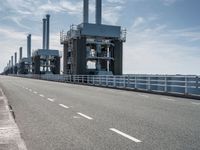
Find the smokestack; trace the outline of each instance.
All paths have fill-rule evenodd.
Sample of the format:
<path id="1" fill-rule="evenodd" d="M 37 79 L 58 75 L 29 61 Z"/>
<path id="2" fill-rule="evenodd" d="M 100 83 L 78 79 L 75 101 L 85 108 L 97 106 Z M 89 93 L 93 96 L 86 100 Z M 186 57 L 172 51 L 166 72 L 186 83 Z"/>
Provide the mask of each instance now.
<path id="1" fill-rule="evenodd" d="M 89 21 L 89 0 L 84 0 L 83 3 L 84 7 L 83 5 L 83 23 L 88 23 Z"/>
<path id="2" fill-rule="evenodd" d="M 27 58 L 30 58 L 31 56 L 31 35 L 30 33 L 27 37 Z"/>
<path id="3" fill-rule="evenodd" d="M 43 49 L 46 49 L 46 44 L 45 46 L 46 42 L 45 44 L 46 40 L 46 21 L 47 21 L 44 17 L 43 22 Z"/>
<path id="4" fill-rule="evenodd" d="M 96 0 L 96 24 L 101 24 L 102 20 L 102 0 Z"/>
<path id="5" fill-rule="evenodd" d="M 11 65 L 12 69 L 11 67 L 11 73 L 13 73 L 13 56 L 11 56 Z"/>
<path id="6" fill-rule="evenodd" d="M 15 52 L 15 66 L 17 63 L 17 52 Z"/>
<path id="7" fill-rule="evenodd" d="M 13 68 L 13 56 L 11 56 L 11 65 Z"/>
<path id="8" fill-rule="evenodd" d="M 49 50 L 49 37 L 50 39 L 49 35 L 50 37 L 49 31 L 50 33 L 50 16 L 48 13 L 46 16 L 46 49 Z"/>
<path id="9" fill-rule="evenodd" d="M 19 52 L 19 62 L 22 58 L 22 47 L 20 47 Z"/>

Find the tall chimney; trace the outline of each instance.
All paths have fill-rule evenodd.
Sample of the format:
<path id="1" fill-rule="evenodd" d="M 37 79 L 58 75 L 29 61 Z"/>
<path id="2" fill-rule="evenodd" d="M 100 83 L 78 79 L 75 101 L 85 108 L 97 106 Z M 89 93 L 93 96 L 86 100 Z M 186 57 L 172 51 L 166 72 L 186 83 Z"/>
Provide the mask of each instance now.
<path id="1" fill-rule="evenodd" d="M 96 0 L 96 24 L 101 24 L 102 20 L 102 0 Z"/>
<path id="2" fill-rule="evenodd" d="M 17 63 L 17 52 L 15 52 L 15 66 Z"/>
<path id="3" fill-rule="evenodd" d="M 20 47 L 19 52 L 19 62 L 22 58 L 22 47 Z"/>
<path id="4" fill-rule="evenodd" d="M 46 21 L 47 21 L 44 17 L 43 22 L 43 46 L 42 44 L 43 49 L 46 49 L 46 44 L 45 46 L 46 42 Z"/>
<path id="5" fill-rule="evenodd" d="M 11 60 L 9 60 L 9 67 L 11 67 Z"/>
<path id="6" fill-rule="evenodd" d="M 11 56 L 11 75 L 14 71 L 13 70 L 13 56 Z"/>
<path id="7" fill-rule="evenodd" d="M 27 58 L 30 58 L 31 56 L 31 35 L 30 33 L 27 37 Z"/>
<path id="8" fill-rule="evenodd" d="M 49 31 L 50 33 L 50 16 L 48 13 L 46 16 L 46 49 L 49 50 L 49 37 L 50 39 L 49 35 L 50 37 Z"/>
<path id="9" fill-rule="evenodd" d="M 83 23 L 88 23 L 89 21 L 89 0 L 84 0 L 83 3 Z"/>

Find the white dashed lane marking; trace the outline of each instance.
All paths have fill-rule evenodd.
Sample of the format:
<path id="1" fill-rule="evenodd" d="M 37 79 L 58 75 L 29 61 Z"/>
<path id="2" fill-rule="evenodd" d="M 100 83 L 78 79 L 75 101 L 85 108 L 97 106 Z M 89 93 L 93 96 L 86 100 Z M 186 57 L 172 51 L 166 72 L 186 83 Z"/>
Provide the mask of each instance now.
<path id="1" fill-rule="evenodd" d="M 76 113 L 83 117 L 89 120 L 93 120 L 93 118 L 86 115 L 82 113 L 78 112 Z"/>
<path id="2" fill-rule="evenodd" d="M 37 94 L 39 92 L 34 91 L 34 94 Z"/>
<path id="3" fill-rule="evenodd" d="M 38 96 L 43 97 L 45 96 L 41 94 Z"/>
<path id="4" fill-rule="evenodd" d="M 54 102 L 54 99 L 48 98 L 47 99 L 48 101 L 53 102 Z"/>
<path id="5" fill-rule="evenodd" d="M 63 104 L 58 104 L 62 107 L 68 109 L 69 107 Z"/>
<path id="6" fill-rule="evenodd" d="M 122 136 L 127 138 L 137 143 L 143 142 L 129 135 L 118 130 L 114 128 L 110 128 L 110 130 L 120 135 L 122 135 Z"/>

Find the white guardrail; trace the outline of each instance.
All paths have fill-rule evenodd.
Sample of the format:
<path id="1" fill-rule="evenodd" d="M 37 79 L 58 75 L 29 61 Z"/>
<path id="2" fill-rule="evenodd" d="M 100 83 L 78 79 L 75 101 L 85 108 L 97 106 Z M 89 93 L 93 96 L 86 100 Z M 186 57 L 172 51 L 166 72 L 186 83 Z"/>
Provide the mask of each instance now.
<path id="1" fill-rule="evenodd" d="M 78 84 L 83 84 L 97 86 L 116 88 L 132 90 L 137 90 L 141 91 L 154 92 L 165 94 L 175 94 L 185 96 L 193 96 L 198 98 L 199 97 L 200 99 L 200 76 L 193 76 L 171 75 L 130 75 L 114 76 L 100 75 L 102 76 L 90 75 L 38 75 L 34 75 L 31 74 L 27 75 L 11 75 L 14 76 L 29 78 L 32 78 L 46 80 L 52 81 L 63 82 Z"/>

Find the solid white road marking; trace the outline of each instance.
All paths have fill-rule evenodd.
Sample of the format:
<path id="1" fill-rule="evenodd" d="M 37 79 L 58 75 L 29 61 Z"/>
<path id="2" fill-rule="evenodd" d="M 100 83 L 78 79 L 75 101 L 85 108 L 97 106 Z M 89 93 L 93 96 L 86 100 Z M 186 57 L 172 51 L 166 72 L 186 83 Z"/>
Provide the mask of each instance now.
<path id="1" fill-rule="evenodd" d="M 58 104 L 62 107 L 68 109 L 69 107 L 63 104 Z"/>
<path id="2" fill-rule="evenodd" d="M 137 94 L 140 96 L 147 98 L 149 98 L 149 96 L 144 94 Z"/>
<path id="3" fill-rule="evenodd" d="M 175 100 L 174 99 L 166 98 L 161 98 L 162 100 L 173 101 L 174 103 Z"/>
<path id="4" fill-rule="evenodd" d="M 135 138 L 120 131 L 114 128 L 110 128 L 110 130 L 123 136 L 137 143 L 143 142 Z"/>
<path id="5" fill-rule="evenodd" d="M 89 120 L 93 120 L 94 119 L 82 113 L 78 112 L 76 113 L 83 117 Z"/>
<path id="6" fill-rule="evenodd" d="M 192 104 L 196 105 L 200 105 L 200 103 L 192 102 Z"/>
<path id="7" fill-rule="evenodd" d="M 46 99 L 52 102 L 54 102 L 54 99 L 48 98 Z"/>
<path id="8" fill-rule="evenodd" d="M 45 96 L 41 94 L 38 96 L 43 97 Z"/>

